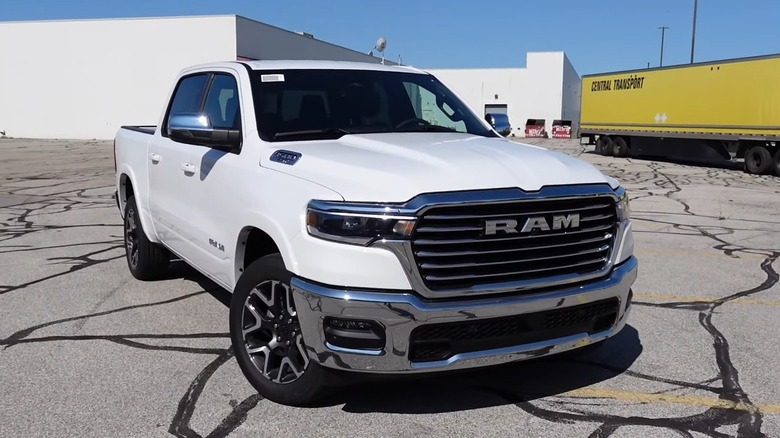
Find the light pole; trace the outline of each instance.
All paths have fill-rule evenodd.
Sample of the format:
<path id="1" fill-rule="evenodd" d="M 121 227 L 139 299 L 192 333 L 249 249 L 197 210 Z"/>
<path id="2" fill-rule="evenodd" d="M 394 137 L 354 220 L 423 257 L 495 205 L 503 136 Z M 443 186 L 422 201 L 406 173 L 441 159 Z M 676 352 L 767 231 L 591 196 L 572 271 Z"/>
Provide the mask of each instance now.
<path id="1" fill-rule="evenodd" d="M 694 63 L 694 58 L 695 40 L 696 32 L 697 12 L 698 0 L 694 0 L 693 21 L 692 31 L 691 54 L 690 59 L 690 63 Z"/>
<path id="2" fill-rule="evenodd" d="M 665 30 L 669 29 L 669 27 L 665 26 L 664 26 L 657 28 L 662 31 L 661 34 L 661 39 L 660 58 L 660 62 L 659 66 L 662 67 L 663 65 L 664 42 L 665 36 Z"/>

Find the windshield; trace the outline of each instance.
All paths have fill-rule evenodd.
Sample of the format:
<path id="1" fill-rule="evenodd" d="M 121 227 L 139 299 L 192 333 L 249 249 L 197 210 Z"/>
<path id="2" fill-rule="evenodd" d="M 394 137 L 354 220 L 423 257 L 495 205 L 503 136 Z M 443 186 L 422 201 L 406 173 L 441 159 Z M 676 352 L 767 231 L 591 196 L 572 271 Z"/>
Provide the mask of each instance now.
<path id="1" fill-rule="evenodd" d="M 388 71 L 350 70 L 319 70 L 306 70 L 254 71 L 253 92 L 260 136 L 267 141 L 337 138 L 345 134 L 403 132 L 456 132 L 494 138 L 494 133 L 442 84 L 431 75 Z"/>

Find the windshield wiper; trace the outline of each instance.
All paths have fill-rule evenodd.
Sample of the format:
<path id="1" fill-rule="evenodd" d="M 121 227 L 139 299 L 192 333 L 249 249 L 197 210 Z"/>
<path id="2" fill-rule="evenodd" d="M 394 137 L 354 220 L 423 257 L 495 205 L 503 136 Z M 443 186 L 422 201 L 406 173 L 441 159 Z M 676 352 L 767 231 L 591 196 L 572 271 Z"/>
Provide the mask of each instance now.
<path id="1" fill-rule="evenodd" d="M 412 127 L 399 130 L 398 132 L 460 132 L 455 129 L 443 126 L 432 124 L 428 125 L 420 125 Z"/>
<path id="2" fill-rule="evenodd" d="M 276 133 L 273 138 L 278 139 L 294 137 L 308 137 L 322 135 L 326 135 L 333 138 L 339 138 L 344 135 L 353 133 L 352 132 L 339 128 L 325 128 L 321 129 L 304 130 L 283 132 Z"/>

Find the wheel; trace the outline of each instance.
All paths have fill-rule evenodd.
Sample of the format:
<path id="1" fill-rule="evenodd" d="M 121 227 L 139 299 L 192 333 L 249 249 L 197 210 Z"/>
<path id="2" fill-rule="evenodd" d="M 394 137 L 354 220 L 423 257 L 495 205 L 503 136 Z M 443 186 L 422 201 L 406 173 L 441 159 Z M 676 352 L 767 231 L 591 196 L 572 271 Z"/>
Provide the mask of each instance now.
<path id="1" fill-rule="evenodd" d="M 141 223 L 138 209 L 134 196 L 131 195 L 127 200 L 125 208 L 124 235 L 127 262 L 131 274 L 137 279 L 146 281 L 158 279 L 165 274 L 170 262 L 170 254 L 168 250 L 161 246 L 148 240 Z"/>
<path id="2" fill-rule="evenodd" d="M 773 170 L 775 175 L 779 177 L 780 177 L 780 148 L 778 148 L 774 155 L 773 166 Z"/>
<path id="3" fill-rule="evenodd" d="M 306 352 L 290 285 L 291 273 L 287 271 L 279 254 L 273 254 L 261 258 L 250 264 L 237 283 L 231 300 L 229 324 L 232 344 L 236 359 L 244 375 L 262 397 L 281 404 L 296 406 L 310 405 L 322 398 L 327 390 L 330 371 L 310 360 Z"/>
<path id="4" fill-rule="evenodd" d="M 626 140 L 622 137 L 613 137 L 612 143 L 611 154 L 616 157 L 627 157 L 629 152 L 628 147 Z"/>
<path id="5" fill-rule="evenodd" d="M 749 149 L 745 154 L 745 166 L 748 173 L 755 174 L 766 174 L 772 167 L 773 163 L 771 154 L 767 148 L 763 146 L 756 146 Z"/>
<path id="6" fill-rule="evenodd" d="M 601 155 L 607 155 L 611 153 L 612 149 L 612 140 L 610 137 L 601 135 L 596 142 L 596 152 Z"/>

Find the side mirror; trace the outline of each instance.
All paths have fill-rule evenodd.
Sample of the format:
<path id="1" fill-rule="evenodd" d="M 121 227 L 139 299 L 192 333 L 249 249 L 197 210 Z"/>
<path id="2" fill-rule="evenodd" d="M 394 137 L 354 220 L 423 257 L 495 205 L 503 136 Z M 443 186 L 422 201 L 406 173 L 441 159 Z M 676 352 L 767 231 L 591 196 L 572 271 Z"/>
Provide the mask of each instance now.
<path id="1" fill-rule="evenodd" d="M 495 124 L 493 118 L 490 114 L 486 114 L 488 115 L 485 115 L 485 119 L 491 127 L 495 128 Z"/>
<path id="2" fill-rule="evenodd" d="M 169 137 L 173 140 L 184 143 L 207 146 L 225 150 L 229 152 L 239 152 L 241 144 L 241 131 L 235 129 L 213 128 L 208 116 L 204 114 L 176 114 L 171 116 L 167 129 Z"/>

